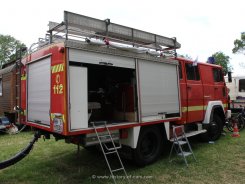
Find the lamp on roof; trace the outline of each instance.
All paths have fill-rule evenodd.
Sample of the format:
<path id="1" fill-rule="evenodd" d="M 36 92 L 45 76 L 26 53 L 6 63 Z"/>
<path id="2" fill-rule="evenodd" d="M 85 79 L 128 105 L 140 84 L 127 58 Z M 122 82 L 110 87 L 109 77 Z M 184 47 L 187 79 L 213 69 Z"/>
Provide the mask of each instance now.
<path id="1" fill-rule="evenodd" d="M 208 57 L 208 59 L 207 63 L 214 64 L 215 64 L 215 58 L 213 57 Z"/>

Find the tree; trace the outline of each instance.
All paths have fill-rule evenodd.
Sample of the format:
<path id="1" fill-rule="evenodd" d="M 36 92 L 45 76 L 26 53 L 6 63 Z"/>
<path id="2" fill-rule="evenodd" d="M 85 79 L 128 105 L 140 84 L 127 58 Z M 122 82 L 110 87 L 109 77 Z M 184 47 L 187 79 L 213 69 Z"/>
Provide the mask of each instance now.
<path id="1" fill-rule="evenodd" d="M 17 40 L 13 37 L 9 35 L 4 35 L 0 34 L 0 68 L 2 68 L 2 65 L 11 61 L 15 60 L 16 56 L 15 55 L 17 50 L 23 47 L 26 47 L 25 44 L 22 43 L 18 40 Z"/>
<path id="2" fill-rule="evenodd" d="M 245 32 L 243 32 L 241 33 L 241 37 L 240 39 L 236 39 L 234 42 L 234 48 L 232 50 L 233 53 L 241 53 L 245 54 Z"/>
<path id="3" fill-rule="evenodd" d="M 212 57 L 214 57 L 215 60 L 215 64 L 222 66 L 225 76 L 226 75 L 228 71 L 232 71 L 233 68 L 232 67 L 230 64 L 230 57 L 225 55 L 223 52 L 217 52 L 213 54 Z"/>

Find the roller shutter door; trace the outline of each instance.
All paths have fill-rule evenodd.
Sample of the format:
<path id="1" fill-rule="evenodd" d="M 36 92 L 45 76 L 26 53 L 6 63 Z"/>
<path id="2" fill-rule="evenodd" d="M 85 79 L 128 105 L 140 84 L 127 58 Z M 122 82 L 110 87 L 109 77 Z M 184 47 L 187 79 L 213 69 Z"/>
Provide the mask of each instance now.
<path id="1" fill-rule="evenodd" d="M 28 110 L 28 121 L 34 122 L 39 124 L 50 125 L 50 117 L 49 113 L 50 109 L 50 78 L 51 57 L 48 57 L 30 64 L 28 66 L 28 87 L 27 98 L 28 102 L 27 106 Z"/>

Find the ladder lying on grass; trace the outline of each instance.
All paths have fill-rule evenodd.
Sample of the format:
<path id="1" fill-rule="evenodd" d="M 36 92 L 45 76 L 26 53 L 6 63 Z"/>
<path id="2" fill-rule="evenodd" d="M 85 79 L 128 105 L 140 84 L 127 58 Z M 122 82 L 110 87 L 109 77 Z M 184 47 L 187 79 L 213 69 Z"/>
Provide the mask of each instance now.
<path id="1" fill-rule="evenodd" d="M 187 167 L 188 167 L 188 165 L 186 157 L 192 155 L 195 161 L 196 161 L 196 159 L 185 133 L 183 124 L 182 126 L 177 126 L 173 127 L 173 135 L 174 139 L 173 140 L 173 144 L 170 152 L 169 161 L 171 158 L 171 156 L 174 148 L 177 154 L 177 155 L 183 158 Z M 184 145 L 185 147 L 187 149 L 184 149 Z"/>
<path id="2" fill-rule="evenodd" d="M 121 148 L 121 144 L 118 145 L 120 146 L 116 146 L 111 134 L 106 124 L 106 122 L 105 121 L 103 126 L 105 127 L 107 134 L 100 135 L 97 129 L 99 128 L 97 127 L 95 122 L 91 122 L 91 124 L 92 124 L 96 134 L 102 151 L 107 164 L 111 174 L 112 178 L 115 184 L 116 182 L 114 173 L 119 171 L 123 171 L 125 176 L 129 183 L 129 179 L 118 152 L 117 150 Z M 117 158 L 119 162 L 120 166 L 119 168 L 113 169 L 112 168 L 110 163 L 109 162 L 108 156 L 113 154 L 116 155 Z M 105 144 L 108 143 L 109 143 L 113 146 L 111 147 L 109 147 Z M 101 129 L 101 126 L 100 127 Z M 109 142 L 108 141 L 109 139 Z"/>

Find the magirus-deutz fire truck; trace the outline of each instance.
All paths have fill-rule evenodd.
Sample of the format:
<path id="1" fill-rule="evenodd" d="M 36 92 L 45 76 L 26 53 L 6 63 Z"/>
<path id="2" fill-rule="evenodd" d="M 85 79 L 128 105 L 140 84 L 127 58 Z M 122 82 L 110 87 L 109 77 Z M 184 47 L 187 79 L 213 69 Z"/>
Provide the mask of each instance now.
<path id="1" fill-rule="evenodd" d="M 19 119 L 21 123 L 36 128 L 43 136 L 53 135 L 57 140 L 63 139 L 68 143 L 73 143 L 87 148 L 102 143 L 118 141 L 135 162 L 140 165 L 150 164 L 158 158 L 164 148 L 164 141 L 173 139 L 172 131 L 173 125 L 184 125 L 187 136 L 200 135 L 204 141 L 214 141 L 220 137 L 227 113 L 228 93 L 221 66 L 205 63 L 195 62 L 182 58 L 177 57 L 176 50 L 181 46 L 175 38 L 170 38 L 113 23 L 108 19 L 100 20 L 65 11 L 64 16 L 64 21 L 60 23 L 50 22 L 47 38 L 39 41 L 37 48 L 21 60 L 21 79 L 20 110 Z"/>

